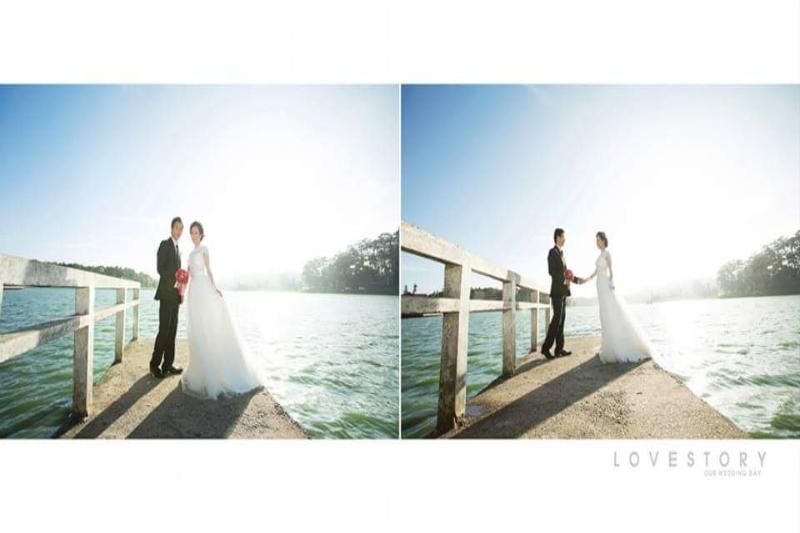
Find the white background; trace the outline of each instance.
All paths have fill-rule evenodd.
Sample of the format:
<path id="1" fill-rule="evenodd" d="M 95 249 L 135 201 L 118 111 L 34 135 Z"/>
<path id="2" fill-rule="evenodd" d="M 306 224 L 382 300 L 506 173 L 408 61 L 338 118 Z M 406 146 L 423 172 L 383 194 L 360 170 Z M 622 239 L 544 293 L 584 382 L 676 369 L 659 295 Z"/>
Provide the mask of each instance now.
<path id="1" fill-rule="evenodd" d="M 397 442 L 386 441 L 270 442 L 86 442 L 0 441 L 0 530 L 17 532 L 61 528 L 79 531 L 421 531 L 571 531 L 575 530 L 654 531 L 800 531 L 800 441 L 741 441 Z M 380 82 L 800 83 L 800 3 L 793 1 L 506 1 L 298 1 L 269 5 L 264 2 L 150 1 L 31 1 L 0 2 L 0 82 L 283 82 L 343 83 Z M 707 478 L 701 466 L 669 468 L 663 457 L 670 451 L 718 454 L 728 449 L 732 454 L 768 452 L 760 477 Z M 659 467 L 614 468 L 614 451 L 626 458 L 631 451 L 662 453 Z"/>

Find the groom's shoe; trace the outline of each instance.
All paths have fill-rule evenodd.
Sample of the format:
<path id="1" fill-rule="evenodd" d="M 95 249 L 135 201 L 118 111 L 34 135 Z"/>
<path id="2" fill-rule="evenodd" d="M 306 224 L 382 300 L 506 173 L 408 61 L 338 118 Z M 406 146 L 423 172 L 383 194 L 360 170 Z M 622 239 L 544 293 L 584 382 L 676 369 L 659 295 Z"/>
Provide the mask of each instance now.
<path id="1" fill-rule="evenodd" d="M 545 358 L 549 359 L 553 359 L 554 357 L 550 352 L 548 349 L 542 348 L 541 352 L 544 356 Z"/>
<path id="2" fill-rule="evenodd" d="M 564 350 L 560 350 L 556 352 L 556 356 L 559 357 L 571 356 L 572 352 Z"/>
<path id="3" fill-rule="evenodd" d="M 160 379 L 164 377 L 164 373 L 160 370 L 158 366 L 152 365 L 150 365 L 150 373 L 155 377 Z"/>
<path id="4" fill-rule="evenodd" d="M 173 375 L 178 375 L 182 373 L 183 372 L 183 368 L 177 368 L 173 366 L 163 368 L 162 372 L 164 376 Z"/>

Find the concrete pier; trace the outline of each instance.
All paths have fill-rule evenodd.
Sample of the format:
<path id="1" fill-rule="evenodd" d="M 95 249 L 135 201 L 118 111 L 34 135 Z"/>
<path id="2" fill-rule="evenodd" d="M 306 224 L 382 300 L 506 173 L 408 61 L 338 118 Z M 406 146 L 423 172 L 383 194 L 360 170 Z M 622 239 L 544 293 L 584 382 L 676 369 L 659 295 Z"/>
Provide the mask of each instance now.
<path id="1" fill-rule="evenodd" d="M 725 439 L 746 438 L 747 434 L 691 391 L 652 360 L 633 364 L 603 364 L 595 354 L 601 337 L 568 338 L 565 347 L 573 352 L 571 356 L 547 360 L 539 353 L 533 353 L 517 363 L 515 374 L 508 378 L 500 378 L 468 402 L 465 416 L 458 427 L 441 436 L 445 438 L 473 438 L 648 439 Z"/>
<path id="2" fill-rule="evenodd" d="M 217 400 L 201 399 L 186 395 L 181 389 L 179 376 L 158 379 L 150 375 L 148 366 L 154 339 L 134 341 L 126 347 L 123 362 L 111 366 L 102 379 L 94 388 L 92 407 L 87 419 L 65 429 L 60 438 L 254 438 L 261 439 L 284 438 L 307 439 L 306 433 L 281 407 L 266 390 L 262 389 L 244 395 L 222 398 Z M 188 364 L 188 344 L 186 340 L 177 340 L 175 365 L 186 368 Z"/>

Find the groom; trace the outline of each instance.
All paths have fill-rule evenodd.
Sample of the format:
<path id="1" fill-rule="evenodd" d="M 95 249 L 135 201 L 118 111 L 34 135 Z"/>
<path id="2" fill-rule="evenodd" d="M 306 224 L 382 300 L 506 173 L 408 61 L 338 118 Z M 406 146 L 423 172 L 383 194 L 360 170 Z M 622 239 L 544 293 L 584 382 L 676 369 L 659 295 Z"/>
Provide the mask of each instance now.
<path id="1" fill-rule="evenodd" d="M 542 346 L 542 354 L 549 359 L 561 356 L 568 356 L 572 353 L 564 349 L 564 327 L 566 298 L 571 295 L 570 288 L 570 282 L 565 275 L 567 267 L 564 257 L 563 247 L 565 243 L 565 231 L 561 228 L 556 228 L 554 232 L 555 245 L 548 253 L 548 270 L 552 280 L 550 292 L 553 313 L 545 341 Z M 583 282 L 580 278 L 574 277 L 573 280 L 579 284 Z M 555 356 L 550 351 L 555 341 Z"/>
<path id="2" fill-rule="evenodd" d="M 180 300 L 178 291 L 175 287 L 175 273 L 181 266 L 180 252 L 178 242 L 183 230 L 183 224 L 180 217 L 175 217 L 171 223 L 171 237 L 161 242 L 157 254 L 157 267 L 159 275 L 159 280 L 154 299 L 159 301 L 159 327 L 151 360 L 149 365 L 151 374 L 157 378 L 161 378 L 181 373 L 182 369 L 173 366 L 175 355 L 175 340 L 177 329 Z"/>

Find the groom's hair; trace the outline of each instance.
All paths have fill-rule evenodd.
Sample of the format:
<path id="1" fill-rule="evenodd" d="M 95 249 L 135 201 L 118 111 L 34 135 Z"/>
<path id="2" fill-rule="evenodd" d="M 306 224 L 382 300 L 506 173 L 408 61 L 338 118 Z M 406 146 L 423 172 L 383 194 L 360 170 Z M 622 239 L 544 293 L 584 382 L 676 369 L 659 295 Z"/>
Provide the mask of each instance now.
<path id="1" fill-rule="evenodd" d="M 554 241 L 555 242 L 556 241 L 558 237 L 564 234 L 564 229 L 560 228 L 556 228 L 554 232 L 554 237 L 553 235 Z"/>
<path id="2" fill-rule="evenodd" d="M 180 223 L 182 226 L 183 224 L 181 217 L 174 217 L 171 222 L 171 228 L 174 228 L 176 224 Z"/>

